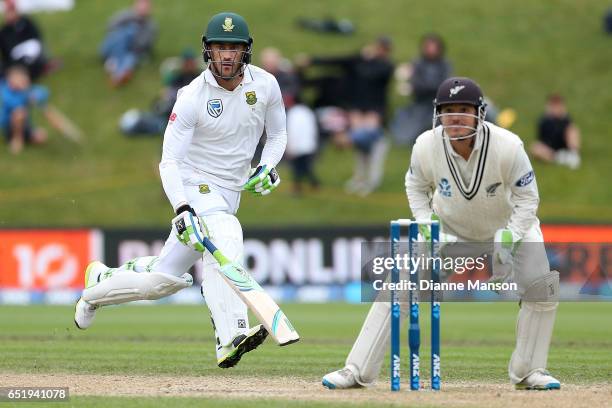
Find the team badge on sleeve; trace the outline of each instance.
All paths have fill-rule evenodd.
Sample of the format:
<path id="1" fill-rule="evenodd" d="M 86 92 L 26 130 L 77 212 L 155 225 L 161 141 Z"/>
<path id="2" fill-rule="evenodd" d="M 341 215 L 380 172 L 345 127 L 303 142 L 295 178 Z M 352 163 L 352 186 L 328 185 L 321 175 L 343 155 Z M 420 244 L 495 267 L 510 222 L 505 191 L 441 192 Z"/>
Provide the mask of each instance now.
<path id="1" fill-rule="evenodd" d="M 223 110 L 222 100 L 218 99 L 213 99 L 208 101 L 207 106 L 207 110 L 208 114 L 214 118 L 218 118 L 221 114 Z"/>
<path id="2" fill-rule="evenodd" d="M 524 187 L 531 183 L 535 178 L 535 174 L 534 174 L 533 170 L 531 170 L 523 176 L 517 181 L 515 185 L 518 187 Z"/>
<path id="3" fill-rule="evenodd" d="M 245 93 L 247 105 L 254 105 L 257 101 L 256 92 L 254 91 L 249 91 Z"/>

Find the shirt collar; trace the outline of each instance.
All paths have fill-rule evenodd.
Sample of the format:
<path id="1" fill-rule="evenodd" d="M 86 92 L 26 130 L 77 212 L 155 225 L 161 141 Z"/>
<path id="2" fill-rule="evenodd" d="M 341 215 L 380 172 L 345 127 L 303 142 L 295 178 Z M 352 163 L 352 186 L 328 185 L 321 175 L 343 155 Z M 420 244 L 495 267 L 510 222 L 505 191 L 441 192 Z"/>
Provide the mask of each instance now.
<path id="1" fill-rule="evenodd" d="M 210 67 L 204 71 L 204 76 L 205 82 L 218 88 L 225 89 L 219 85 L 215 77 L 212 73 Z M 244 85 L 254 81 L 254 79 L 248 64 L 244 71 L 243 78 L 241 84 Z"/>

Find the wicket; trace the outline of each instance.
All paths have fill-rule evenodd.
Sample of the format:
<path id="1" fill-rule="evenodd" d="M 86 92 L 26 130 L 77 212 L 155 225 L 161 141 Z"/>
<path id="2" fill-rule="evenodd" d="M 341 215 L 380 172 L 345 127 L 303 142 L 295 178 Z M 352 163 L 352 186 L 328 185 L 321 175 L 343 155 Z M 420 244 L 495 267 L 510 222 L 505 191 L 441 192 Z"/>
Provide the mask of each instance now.
<path id="1" fill-rule="evenodd" d="M 401 227 L 408 227 L 408 248 L 409 258 L 412 259 L 415 253 L 415 246 L 418 240 L 419 225 L 429 225 L 431 238 L 431 258 L 438 256 L 439 244 L 439 222 L 434 220 L 418 221 L 407 219 L 399 219 L 390 222 L 391 248 L 391 257 L 394 258 L 398 252 L 401 235 Z M 410 374 L 410 390 L 420 390 L 420 363 L 419 356 L 420 340 L 419 307 L 418 292 L 410 290 L 409 295 L 409 317 L 408 340 L 410 352 L 409 360 Z M 401 366 L 400 351 L 400 305 L 399 296 L 396 290 L 391 290 L 391 391 L 400 391 L 400 370 Z M 439 294 L 433 289 L 431 295 L 431 390 L 440 390 L 441 383 L 440 374 L 440 309 Z M 435 284 L 440 282 L 439 262 L 434 262 L 432 266 L 431 279 Z M 414 282 L 418 288 L 418 269 L 411 261 L 410 266 L 410 282 Z M 391 272 L 391 283 L 399 283 L 400 274 L 396 264 Z"/>

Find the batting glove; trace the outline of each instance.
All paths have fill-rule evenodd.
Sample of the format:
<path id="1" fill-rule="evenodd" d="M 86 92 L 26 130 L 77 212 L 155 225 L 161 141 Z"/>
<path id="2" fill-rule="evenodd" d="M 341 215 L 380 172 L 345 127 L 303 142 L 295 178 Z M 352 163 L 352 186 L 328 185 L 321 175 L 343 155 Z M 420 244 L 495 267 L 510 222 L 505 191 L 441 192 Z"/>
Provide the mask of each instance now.
<path id="1" fill-rule="evenodd" d="M 193 208 L 188 205 L 183 205 L 176 210 L 177 216 L 172 221 L 172 230 L 173 232 L 181 243 L 199 252 L 204 252 L 205 248 L 203 243 L 203 239 L 209 236 L 209 232 L 205 223 L 196 214 Z"/>
<path id="2" fill-rule="evenodd" d="M 256 168 L 252 169 L 248 180 L 243 187 L 243 189 L 252 193 L 258 196 L 264 196 L 270 194 L 273 190 L 277 188 L 281 180 L 275 168 L 268 169 L 267 165 L 260 165 Z"/>

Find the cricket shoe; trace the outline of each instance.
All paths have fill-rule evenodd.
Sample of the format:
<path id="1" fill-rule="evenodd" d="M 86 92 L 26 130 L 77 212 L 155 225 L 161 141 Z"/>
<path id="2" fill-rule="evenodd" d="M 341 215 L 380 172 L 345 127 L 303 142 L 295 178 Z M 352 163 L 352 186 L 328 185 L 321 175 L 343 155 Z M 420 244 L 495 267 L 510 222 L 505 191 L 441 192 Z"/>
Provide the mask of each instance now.
<path id="1" fill-rule="evenodd" d="M 230 368 L 236 365 L 241 359 L 242 355 L 257 348 L 266 339 L 268 332 L 262 324 L 251 328 L 249 332 L 245 334 L 241 334 L 235 337 L 229 345 L 225 346 L 218 346 L 217 353 L 218 358 L 217 360 L 219 368 Z"/>
<path id="2" fill-rule="evenodd" d="M 549 372 L 543 369 L 538 369 L 532 373 L 515 386 L 516 390 L 549 390 L 560 389 L 560 382 L 555 378 L 550 375 Z"/>
<path id="3" fill-rule="evenodd" d="M 332 372 L 324 376 L 322 380 L 322 385 L 329 389 L 342 389 L 355 388 L 359 388 L 362 386 L 356 381 L 355 374 L 349 367 L 345 367 L 345 368 Z"/>
<path id="4" fill-rule="evenodd" d="M 92 324 L 96 311 L 99 307 L 90 304 L 81 298 L 80 297 L 75 306 L 75 313 L 74 320 L 76 327 L 83 330 L 88 328 Z M 108 269 L 102 262 L 94 261 L 89 264 L 85 272 L 85 288 L 88 288 L 98 283 L 100 275 Z"/>

